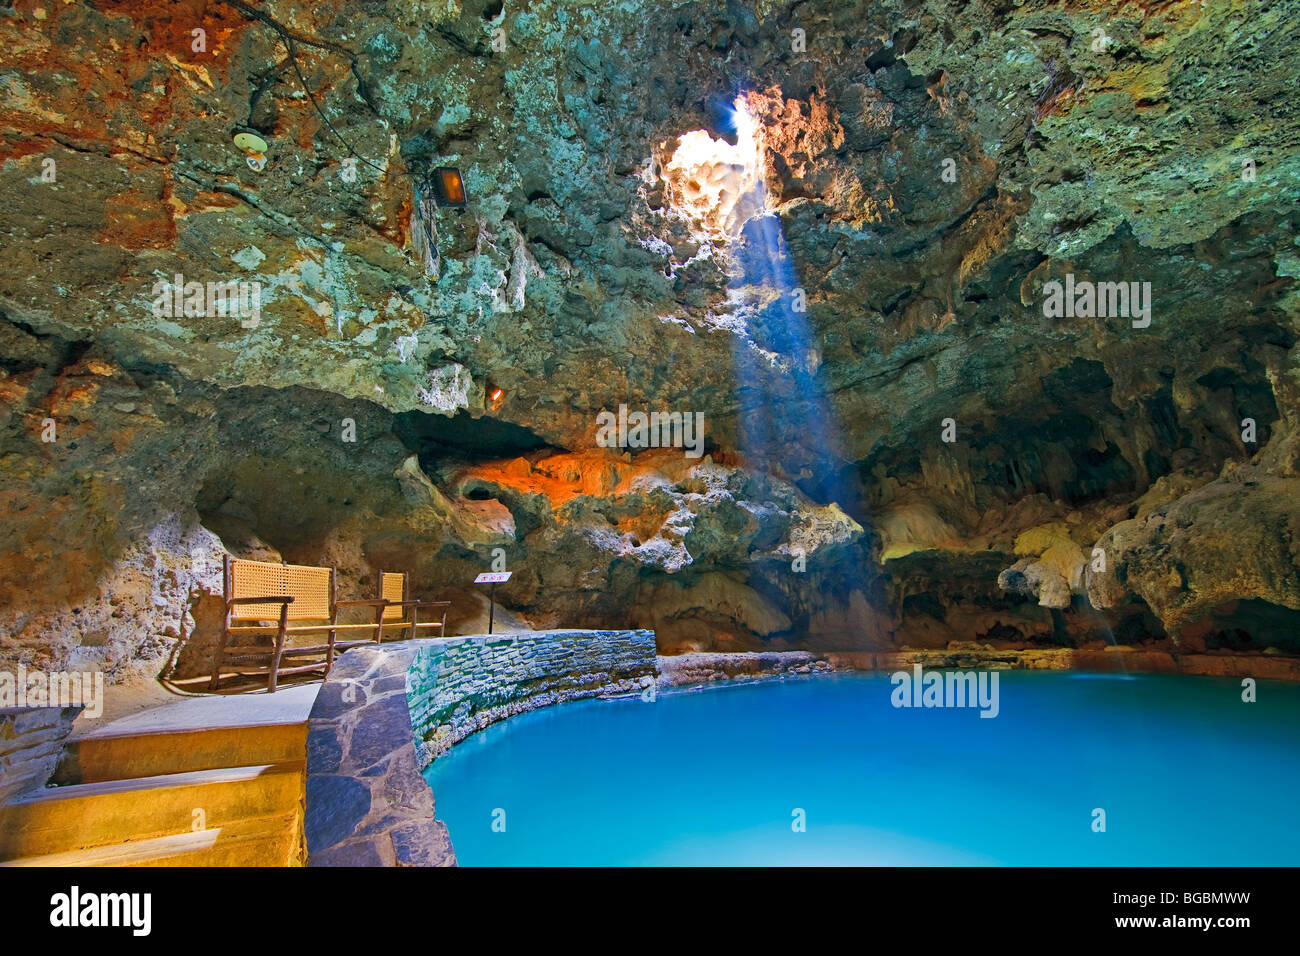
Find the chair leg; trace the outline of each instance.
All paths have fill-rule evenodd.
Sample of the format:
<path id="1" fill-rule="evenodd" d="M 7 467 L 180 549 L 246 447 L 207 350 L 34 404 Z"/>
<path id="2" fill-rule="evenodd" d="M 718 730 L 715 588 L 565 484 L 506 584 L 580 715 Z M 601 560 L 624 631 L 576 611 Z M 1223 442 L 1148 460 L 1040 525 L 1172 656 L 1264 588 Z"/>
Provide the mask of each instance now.
<path id="1" fill-rule="evenodd" d="M 214 666 L 208 688 L 209 691 L 214 691 L 218 689 L 221 669 L 224 662 L 225 649 L 227 645 L 229 635 L 227 630 L 223 628 L 221 638 L 216 651 Z"/>
<path id="2" fill-rule="evenodd" d="M 283 653 L 286 638 L 287 616 L 287 604 L 282 609 L 276 643 L 268 676 L 268 692 L 273 694 L 276 690 L 278 681 L 278 671 Z"/>

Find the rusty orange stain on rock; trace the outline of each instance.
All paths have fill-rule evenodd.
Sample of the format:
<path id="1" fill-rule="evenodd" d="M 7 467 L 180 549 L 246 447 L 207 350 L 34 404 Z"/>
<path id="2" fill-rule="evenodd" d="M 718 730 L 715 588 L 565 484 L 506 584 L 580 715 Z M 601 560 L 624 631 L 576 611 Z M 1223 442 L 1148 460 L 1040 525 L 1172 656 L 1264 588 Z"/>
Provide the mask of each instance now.
<path id="1" fill-rule="evenodd" d="M 691 469 L 703 463 L 707 459 L 687 459 L 679 448 L 642 450 L 632 462 L 604 451 L 554 454 L 531 460 L 524 458 L 478 464 L 456 474 L 455 485 L 463 487 L 470 483 L 492 484 L 520 492 L 545 496 L 554 509 L 582 496 L 597 497 L 629 495 L 637 481 L 659 478 L 680 483 Z"/>
<path id="2" fill-rule="evenodd" d="M 135 188 L 108 198 L 105 206 L 106 226 L 96 235 L 96 240 L 102 243 L 117 245 L 125 249 L 167 248 L 175 242 L 177 233 L 171 205 L 164 198 L 148 196 Z"/>
<path id="3" fill-rule="evenodd" d="M 174 220 L 215 210 L 223 210 L 238 207 L 242 203 L 238 198 L 226 193 L 201 190 L 194 194 L 190 203 L 186 202 L 174 194 L 169 194 L 164 201 L 171 210 L 171 218 Z"/>
<path id="4" fill-rule="evenodd" d="M 163 5 L 153 0 L 119 0 L 103 10 L 88 10 L 80 5 L 17 4 L 20 17 L 0 24 L 0 39 L 9 67 L 23 80 L 3 122 L 28 137 L 60 134 L 91 142 L 109 143 L 138 152 L 153 138 L 139 131 L 169 129 L 192 108 L 189 98 L 175 95 L 181 65 L 208 77 L 217 88 L 227 84 L 234 39 L 252 25 L 228 5 L 200 0 L 174 0 Z M 62 36 L 74 37 L 92 28 L 103 30 L 91 17 L 132 23 L 128 36 L 115 26 L 103 37 L 104 55 L 88 56 L 80 44 L 62 41 Z M 194 29 L 204 29 L 204 52 L 193 51 Z M 121 118 L 129 116 L 131 127 L 119 130 Z M 176 66 L 166 65 L 168 55 L 176 60 Z M 43 19 L 34 13 L 38 7 L 46 13 Z"/>
<path id="5" fill-rule="evenodd" d="M 209 0 L 173 0 L 162 5 L 155 0 L 117 0 L 105 14 L 130 18 L 146 39 L 149 58 L 165 52 L 190 60 L 197 65 L 220 63 L 228 59 L 227 42 L 231 37 L 249 27 L 250 23 L 237 10 L 226 4 Z M 198 52 L 192 49 L 194 29 L 204 29 L 205 51 Z"/>
<path id="6" fill-rule="evenodd" d="M 94 358 L 89 358 L 84 361 L 81 367 L 87 372 L 93 375 L 100 376 L 113 377 L 117 376 L 119 369 L 117 365 Z"/>
<path id="7" fill-rule="evenodd" d="M 4 157 L 6 161 L 12 160 L 17 161 L 29 156 L 47 154 L 51 145 L 49 141 L 32 138 L 6 138 L 4 148 Z M 36 171 L 40 172 L 38 163 Z"/>

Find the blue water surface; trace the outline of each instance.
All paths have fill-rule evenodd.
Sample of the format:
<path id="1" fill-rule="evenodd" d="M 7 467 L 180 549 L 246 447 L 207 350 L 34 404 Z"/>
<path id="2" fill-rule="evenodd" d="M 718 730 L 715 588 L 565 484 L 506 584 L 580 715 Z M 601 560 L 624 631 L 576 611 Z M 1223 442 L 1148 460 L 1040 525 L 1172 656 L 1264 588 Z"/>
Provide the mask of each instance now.
<path id="1" fill-rule="evenodd" d="M 426 774 L 461 865 L 1300 865 L 1300 685 L 1260 681 L 1256 703 L 1244 703 L 1239 679 L 1006 672 L 1000 675 L 1000 714 L 989 720 L 973 709 L 893 708 L 888 676 L 822 676 L 660 693 L 653 703 L 634 698 L 574 702 L 512 718 L 471 737 L 435 761 Z M 1092 830 L 1095 808 L 1105 810 L 1105 833 Z M 796 810 L 802 810 L 807 829 L 795 832 Z"/>

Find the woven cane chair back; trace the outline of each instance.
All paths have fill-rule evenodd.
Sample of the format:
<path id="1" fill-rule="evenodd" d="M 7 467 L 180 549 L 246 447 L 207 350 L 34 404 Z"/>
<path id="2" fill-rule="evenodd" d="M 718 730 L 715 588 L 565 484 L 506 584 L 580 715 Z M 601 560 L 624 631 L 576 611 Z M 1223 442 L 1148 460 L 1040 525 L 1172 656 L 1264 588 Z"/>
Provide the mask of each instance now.
<path id="1" fill-rule="evenodd" d="M 287 620 L 292 621 L 330 621 L 332 613 L 332 572 L 330 568 L 274 564 L 235 558 L 231 563 L 230 598 L 291 595 L 296 599 L 288 607 Z M 270 620 L 279 619 L 281 605 L 276 602 L 235 605 L 231 615 L 241 619 Z"/>
<path id="2" fill-rule="evenodd" d="M 406 573 L 383 572 L 381 579 L 381 588 L 380 597 L 388 601 L 399 602 L 405 600 L 406 586 Z M 383 615 L 383 622 L 398 621 L 403 620 L 406 609 L 401 607 L 391 605 L 384 608 Z"/>

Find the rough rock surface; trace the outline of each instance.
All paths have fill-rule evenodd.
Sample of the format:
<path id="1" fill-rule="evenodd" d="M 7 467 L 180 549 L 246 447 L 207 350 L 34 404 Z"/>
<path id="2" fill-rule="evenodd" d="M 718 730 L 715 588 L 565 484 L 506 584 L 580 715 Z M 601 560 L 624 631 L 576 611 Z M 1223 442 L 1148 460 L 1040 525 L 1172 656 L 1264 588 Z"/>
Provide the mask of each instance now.
<path id="1" fill-rule="evenodd" d="M 1300 21 L 1291 2 L 1198 3 L 715 2 L 301 0 L 56 3 L 19 0 L 0 10 L 3 161 L 0 188 L 0 662 L 106 669 L 113 676 L 202 672 L 216 621 L 222 551 L 338 566 L 345 596 L 371 596 L 377 569 L 409 569 L 420 594 L 457 597 L 500 547 L 515 578 L 497 597 L 537 626 L 654 627 L 663 650 L 938 648 L 969 639 L 1012 647 L 1172 641 L 1189 649 L 1296 650 L 1300 617 L 1296 194 L 1300 187 L 1300 116 L 1289 92 L 1300 56 Z M 600 446 L 597 415 L 620 408 L 704 414 L 704 453 Z M 1046 316 L 1051 283 L 1150 283 L 1150 318 Z M 231 316 L 206 301 L 168 315 L 157 282 L 257 282 L 257 310 Z M 430 169 L 462 170 L 470 205 L 422 219 Z M 751 155 L 688 166 L 673 161 L 694 130 Z M 270 144 L 261 172 L 231 142 L 236 127 L 250 127 Z M 435 275 L 416 238 L 436 231 Z"/>
<path id="2" fill-rule="evenodd" d="M 79 708 L 29 707 L 0 707 L 0 802 L 27 790 L 35 790 L 43 786 L 55 770 Z"/>

